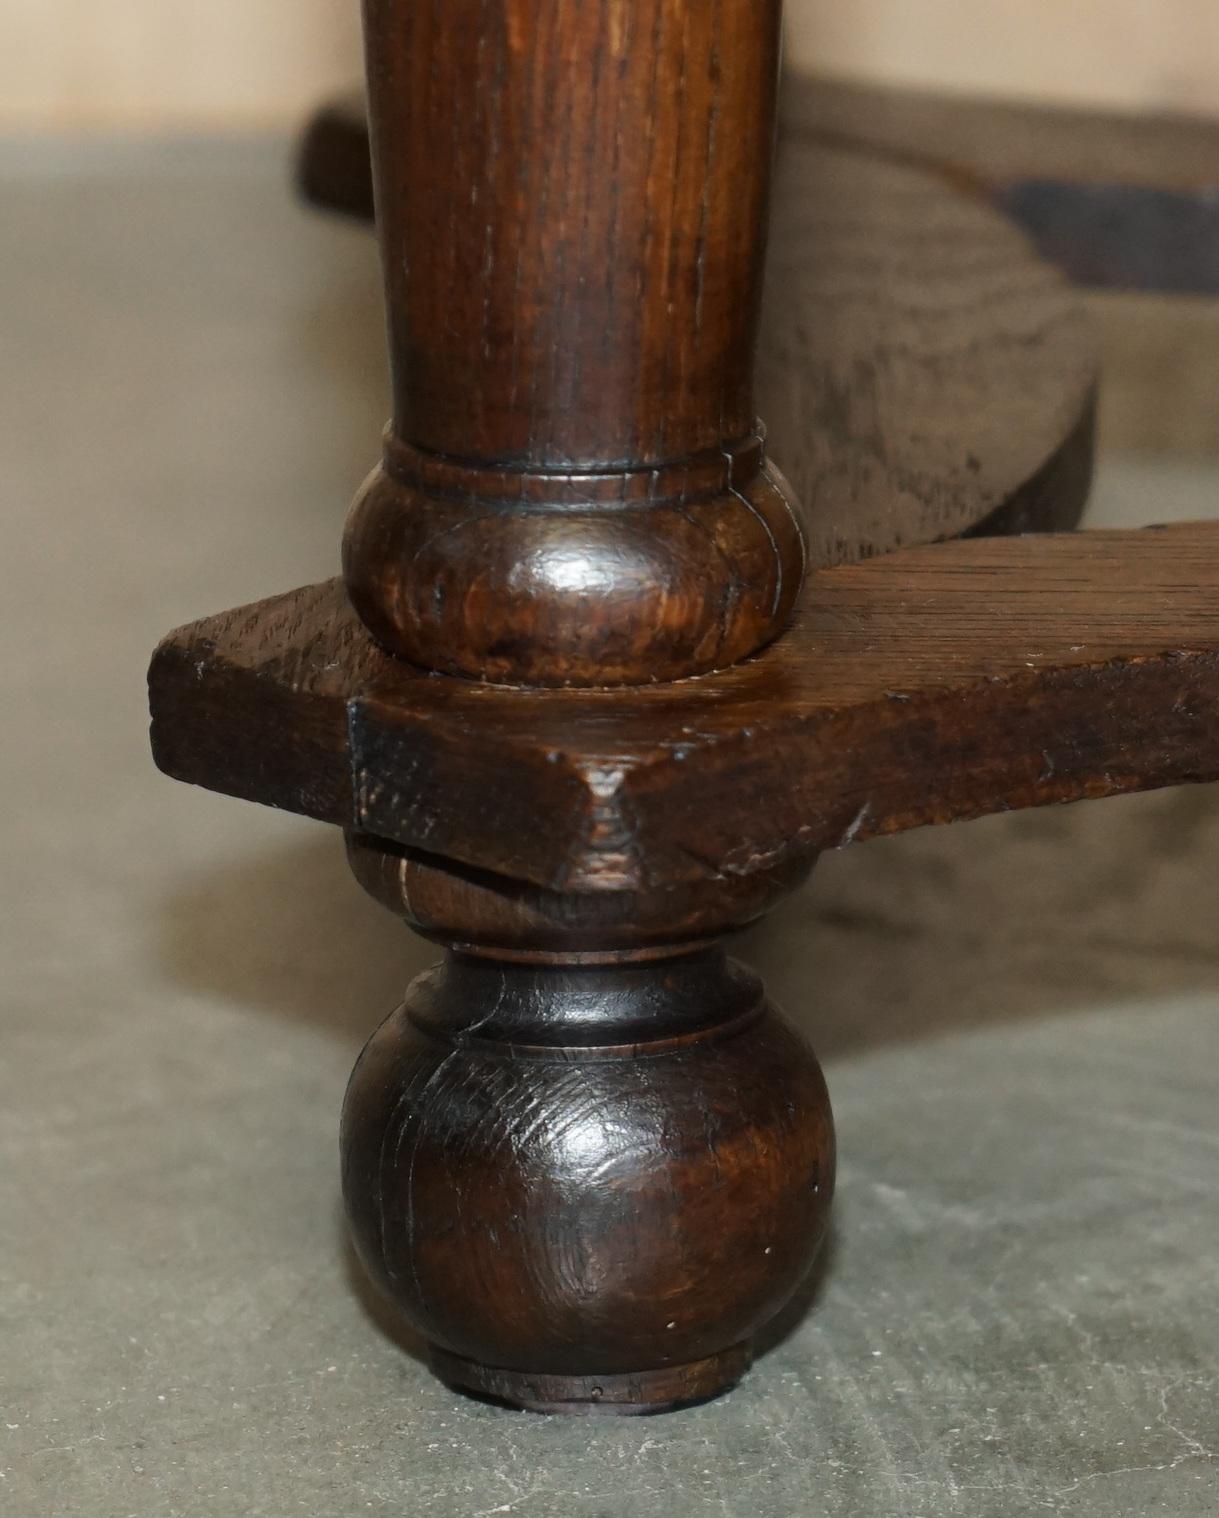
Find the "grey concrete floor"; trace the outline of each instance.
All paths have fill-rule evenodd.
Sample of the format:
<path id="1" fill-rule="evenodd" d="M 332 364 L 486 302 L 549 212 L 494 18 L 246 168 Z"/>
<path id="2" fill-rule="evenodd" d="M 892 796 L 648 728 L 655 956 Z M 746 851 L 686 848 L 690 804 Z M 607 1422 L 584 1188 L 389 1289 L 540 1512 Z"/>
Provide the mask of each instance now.
<path id="1" fill-rule="evenodd" d="M 1219 972 L 1219 796 L 1213 788 L 1164 793 L 914 834 L 825 859 L 811 887 L 741 945 L 823 1053 L 837 1111 L 843 1160 L 835 1233 L 810 1301 L 731 1398 L 657 1420 L 592 1423 L 509 1413 L 460 1399 L 435 1382 L 371 1297 L 346 1249 L 338 1204 L 336 1116 L 359 1045 L 410 975 L 433 956 L 359 895 L 328 830 L 165 782 L 147 759 L 143 667 L 157 636 L 186 619 L 333 573 L 343 506 L 375 453 L 385 402 L 374 249 L 360 231 L 312 218 L 291 204 L 280 145 L 0 149 L 0 479 L 5 511 L 0 952 L 0 1511 L 14 1518 L 395 1513 L 602 1518 L 633 1514 L 916 1518 L 1219 1513 Z M 1211 305 L 1098 301 L 1116 371 L 1095 519 L 1133 522 L 1219 511 L 1219 312 Z"/>

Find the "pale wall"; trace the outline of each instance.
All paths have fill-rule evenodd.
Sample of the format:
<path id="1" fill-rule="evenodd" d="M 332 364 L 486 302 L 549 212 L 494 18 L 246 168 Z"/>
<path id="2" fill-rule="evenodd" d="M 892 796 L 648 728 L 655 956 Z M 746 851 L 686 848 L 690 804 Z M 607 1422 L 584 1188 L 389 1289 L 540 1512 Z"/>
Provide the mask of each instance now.
<path id="1" fill-rule="evenodd" d="M 357 0 L 0 0 L 0 128 L 71 128 L 98 124 L 117 128 L 228 127 L 285 123 L 300 115 L 319 95 L 350 87 L 361 69 Z"/>
<path id="2" fill-rule="evenodd" d="M 1137 108 L 1172 108 L 1219 114 L 1219 0 L 791 0 L 788 11 L 790 53 L 799 61 L 811 61 L 840 72 L 904 83 Z"/>
<path id="3" fill-rule="evenodd" d="M 316 97 L 351 82 L 359 72 L 358 0 L 0 0 L 0 128 L 37 130 L 97 125 L 113 127 L 235 127 L 293 122 Z M 1120 105 L 1185 108 L 1219 114 L 1219 0 L 789 0 L 789 56 L 832 71 L 899 82 Z"/>

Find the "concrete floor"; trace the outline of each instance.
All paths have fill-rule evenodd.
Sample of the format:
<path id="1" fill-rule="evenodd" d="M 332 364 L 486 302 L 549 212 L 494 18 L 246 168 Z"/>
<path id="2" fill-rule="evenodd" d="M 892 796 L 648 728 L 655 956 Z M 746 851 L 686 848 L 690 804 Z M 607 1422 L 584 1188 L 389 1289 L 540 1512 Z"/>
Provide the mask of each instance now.
<path id="1" fill-rule="evenodd" d="M 0 1511 L 12 1518 L 394 1514 L 600 1518 L 658 1513 L 743 1518 L 997 1518 L 1026 1513 L 1211 1515 L 1219 1511 L 1219 793 L 1186 790 L 930 831 L 826 858 L 811 887 L 741 946 L 820 1047 L 836 1104 L 843 1161 L 835 1235 L 811 1303 L 730 1399 L 658 1420 L 593 1423 L 512 1414 L 460 1399 L 435 1382 L 370 1297 L 345 1246 L 338 1201 L 336 1122 L 344 1081 L 361 1042 L 409 976 L 433 956 L 360 896 L 327 829 L 170 784 L 148 759 L 142 670 L 159 634 L 192 617 L 332 573 L 343 506 L 374 456 L 385 403 L 374 249 L 360 231 L 312 218 L 291 205 L 279 146 L 7 149 L 0 152 L 1 475 L 7 530 L 3 561 L 3 985 L 0 1080 Z M 1219 319 L 1213 307 L 1108 300 L 1100 308 L 1118 365 L 1096 519 L 1136 521 L 1219 511 Z"/>

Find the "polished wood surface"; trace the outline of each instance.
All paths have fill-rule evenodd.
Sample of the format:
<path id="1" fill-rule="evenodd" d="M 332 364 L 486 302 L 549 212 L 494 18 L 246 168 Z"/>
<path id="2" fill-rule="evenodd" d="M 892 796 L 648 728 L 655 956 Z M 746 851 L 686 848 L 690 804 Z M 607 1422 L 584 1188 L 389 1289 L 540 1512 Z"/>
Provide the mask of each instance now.
<path id="1" fill-rule="evenodd" d="M 767 425 L 767 450 L 800 504 L 809 562 L 818 566 L 975 530 L 1013 531 L 1074 525 L 1090 485 L 1097 356 L 1094 334 L 1066 286 L 1002 216 L 923 171 L 794 139 L 780 147 L 759 340 L 757 406 Z M 503 566 L 521 552 L 555 556 L 556 567 L 599 562 L 614 593 L 633 597 L 653 639 L 662 614 L 638 587 L 643 575 L 669 608 L 675 596 L 712 665 L 732 662 L 719 634 L 725 584 L 692 575 L 700 562 L 689 504 L 702 489 L 697 518 L 736 565 L 752 565 L 771 607 L 779 590 L 761 539 L 742 539 L 743 520 L 713 495 L 714 459 L 680 474 L 681 498 L 665 503 L 662 489 L 612 515 L 579 510 L 595 491 L 602 507 L 630 487 L 631 473 L 567 479 L 491 470 L 478 474 L 402 452 L 392 442 L 387 456 L 399 471 L 444 496 L 444 526 L 417 500 L 410 542 L 396 530 L 368 552 L 380 562 L 412 562 L 411 587 L 442 587 L 438 628 L 450 653 L 477 624 L 501 646 L 539 639 L 552 660 L 557 649 L 585 646 L 583 672 L 554 662 L 545 683 L 622 683 L 633 667 L 610 644 L 588 645 L 598 628 L 582 581 L 575 601 L 551 602 L 549 615 L 530 592 L 502 590 L 493 572 L 467 583 L 471 560 Z M 796 547 L 769 491 L 745 490 L 788 564 L 783 606 L 799 577 L 790 562 Z M 378 535 L 364 514 L 401 498 L 397 487 L 378 475 L 350 531 Z M 486 647 L 474 662 L 479 677 L 508 678 L 512 663 Z M 635 669 L 635 680 L 665 678 L 665 663 L 651 656 Z M 394 636 L 357 595 L 365 619 L 390 647 Z M 568 496 L 561 518 L 539 510 L 560 486 Z M 441 652 L 415 662 L 470 674 Z M 497 497 L 510 491 L 519 503 L 509 517 Z M 748 446 L 734 480 L 757 465 Z M 637 558 L 644 542 L 669 565 Z"/>
<path id="2" fill-rule="evenodd" d="M 635 0 L 628 6 L 576 7 L 562 0 L 452 1 L 441 10 L 394 0 L 365 0 L 374 179 L 384 249 L 394 411 L 383 460 L 348 517 L 343 571 L 354 607 L 384 646 L 426 668 L 510 684 L 613 685 L 694 675 L 750 655 L 786 625 L 807 557 L 790 492 L 767 462 L 752 386 L 778 82 L 779 0 L 726 0 L 714 7 Z"/>
<path id="3" fill-rule="evenodd" d="M 336 580 L 185 628 L 164 644 L 153 671 L 154 746 L 162 766 L 180 778 L 313 815 L 550 890 L 646 890 L 747 873 L 793 853 L 807 853 L 930 822 L 1219 775 L 1219 733 L 1212 712 L 1219 679 L 1219 528 L 1207 525 L 971 541 L 914 549 L 810 575 L 803 612 L 787 636 L 750 663 L 701 680 L 623 692 L 558 692 L 521 699 L 511 692 L 414 673 L 382 654 L 362 630 Z M 261 735 L 249 718 L 256 706 L 268 715 Z M 277 763 L 268 773 L 265 750 L 274 741 Z"/>
<path id="4" fill-rule="evenodd" d="M 811 565 L 833 563 L 974 530 L 1013 531 L 1073 526 L 1085 501 L 1090 480 L 1097 349 L 1091 326 L 1061 278 L 1034 256 L 1012 224 L 983 203 L 949 188 L 937 174 L 789 136 L 780 143 L 759 338 L 758 403 L 767 425 L 768 450 L 802 507 Z"/>
<path id="5" fill-rule="evenodd" d="M 1219 293 L 1219 124 L 1203 117 L 1055 107 L 847 82 L 839 79 L 790 72 L 782 94 L 782 130 L 786 138 L 859 151 L 935 173 L 961 189 L 989 199 L 1032 237 L 1040 253 L 1080 284 L 1099 288 L 1205 294 Z M 374 216 L 364 98 L 354 95 L 327 104 L 313 116 L 301 148 L 299 174 L 302 192 L 318 206 L 367 220 Z"/>
<path id="6" fill-rule="evenodd" d="M 992 208 L 919 167 L 795 140 L 780 155 L 764 310 L 759 311 L 775 90 L 777 3 L 634 0 L 601 9 L 509 0 L 495 8 L 366 0 L 370 92 L 396 401 L 384 456 L 348 520 L 342 577 L 195 623 L 164 640 L 150 670 L 154 755 L 169 775 L 341 825 L 355 876 L 374 899 L 446 950 L 373 1037 L 352 1078 L 343 1118 L 343 1187 L 356 1248 L 374 1282 L 431 1345 L 436 1371 L 456 1387 L 517 1406 L 570 1413 L 658 1412 L 727 1390 L 747 1369 L 757 1335 L 809 1277 L 834 1187 L 834 1124 L 817 1060 L 719 943 L 797 887 L 822 851 L 921 824 L 1219 775 L 1219 528 L 996 538 L 1075 525 L 1090 483 L 1096 367 L 1092 338 L 1064 282 Z"/>
<path id="7" fill-rule="evenodd" d="M 343 1121 L 344 1185 L 361 1255 L 371 1273 L 412 1322 L 442 1349 L 445 1374 L 467 1387 L 533 1406 L 575 1402 L 615 1408 L 688 1400 L 722 1389 L 747 1367 L 751 1338 L 797 1290 L 825 1226 L 834 1180 L 834 1141 L 824 1080 L 804 1041 L 766 1004 L 759 981 L 715 949 L 678 959 L 602 967 L 515 965 L 458 955 L 420 979 L 364 1052 L 348 1090 Z"/>
<path id="8" fill-rule="evenodd" d="M 753 1337 L 804 1279 L 823 1230 L 834 1174 L 833 1120 L 814 1057 L 714 941 L 757 917 L 801 880 L 820 851 L 922 823 L 1219 776 L 1219 526 L 1153 530 L 956 541 L 814 572 L 796 626 L 757 659 L 710 677 L 632 690 L 523 692 L 412 671 L 374 644 L 335 580 L 188 628 L 165 642 L 153 666 L 154 750 L 169 773 L 343 824 L 355 874 L 378 901 L 451 951 L 374 1037 L 351 1082 L 344 1115 L 344 1187 L 358 1249 L 374 1280 L 433 1346 L 436 1371 L 457 1387 L 538 1411 L 653 1412 L 724 1391 L 746 1371 Z"/>

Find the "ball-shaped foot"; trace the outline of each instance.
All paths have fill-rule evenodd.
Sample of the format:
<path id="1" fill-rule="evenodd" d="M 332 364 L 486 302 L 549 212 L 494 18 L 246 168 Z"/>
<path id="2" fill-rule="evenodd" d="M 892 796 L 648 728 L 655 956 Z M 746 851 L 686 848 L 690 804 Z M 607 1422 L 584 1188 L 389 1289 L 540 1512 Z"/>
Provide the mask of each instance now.
<path id="1" fill-rule="evenodd" d="M 792 1296 L 810 1267 L 825 1226 L 835 1176 L 832 1119 L 820 1067 L 802 1040 L 765 1002 L 758 980 L 714 949 L 654 963 L 576 967 L 513 965 L 456 956 L 414 982 L 406 1003 L 376 1032 L 352 1075 L 343 1120 L 344 1189 L 357 1247 L 374 1280 L 433 1347 L 441 1375 L 459 1386 L 523 1406 L 572 1411 L 648 1411 L 714 1395 L 744 1373 L 752 1337 Z"/>

